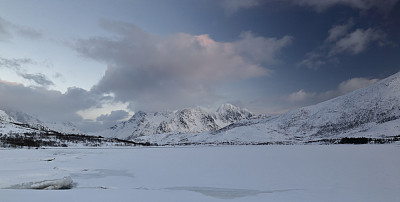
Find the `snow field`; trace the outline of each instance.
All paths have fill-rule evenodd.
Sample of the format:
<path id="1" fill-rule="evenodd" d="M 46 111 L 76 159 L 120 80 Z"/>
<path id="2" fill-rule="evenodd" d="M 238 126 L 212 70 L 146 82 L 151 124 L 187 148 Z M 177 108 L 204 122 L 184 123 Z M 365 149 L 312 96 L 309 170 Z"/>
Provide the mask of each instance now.
<path id="1" fill-rule="evenodd" d="M 1 150 L 0 167 L 0 201 L 67 201 L 400 201 L 400 158 L 400 146 L 395 144 L 388 145 L 297 145 L 285 146 L 281 145 L 263 146 L 176 147 L 136 148 L 52 149 L 26 150 L 27 149 Z M 73 185 L 64 190 L 32 190 L 35 189 L 53 189 L 62 188 L 57 186 L 64 183 Z"/>

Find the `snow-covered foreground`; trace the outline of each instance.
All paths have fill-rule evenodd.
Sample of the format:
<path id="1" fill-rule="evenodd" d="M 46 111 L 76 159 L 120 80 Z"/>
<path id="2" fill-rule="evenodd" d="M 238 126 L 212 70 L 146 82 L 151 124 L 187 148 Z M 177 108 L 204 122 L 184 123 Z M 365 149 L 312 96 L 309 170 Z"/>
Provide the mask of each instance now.
<path id="1" fill-rule="evenodd" d="M 0 150 L 0 201 L 69 201 L 239 201 L 400 201 L 400 145 L 392 144 L 388 145 L 347 145 L 241 146 L 146 148 L 142 147 L 132 148 L 71 149 L 7 150 Z"/>

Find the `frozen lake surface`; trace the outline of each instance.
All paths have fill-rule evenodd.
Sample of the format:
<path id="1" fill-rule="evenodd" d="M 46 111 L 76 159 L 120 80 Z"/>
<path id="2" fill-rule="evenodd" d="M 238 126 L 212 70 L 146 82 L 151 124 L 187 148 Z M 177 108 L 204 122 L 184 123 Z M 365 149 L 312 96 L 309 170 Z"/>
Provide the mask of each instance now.
<path id="1" fill-rule="evenodd" d="M 81 149 L 75 148 L 37 149 L 0 149 L 0 201 L 10 202 L 15 201 L 150 201 L 315 201 L 400 201 L 400 145 L 391 144 L 389 145 L 307 145 L 283 146 L 244 146 L 170 147 L 152 148 L 148 147 L 126 148 L 105 148 Z"/>

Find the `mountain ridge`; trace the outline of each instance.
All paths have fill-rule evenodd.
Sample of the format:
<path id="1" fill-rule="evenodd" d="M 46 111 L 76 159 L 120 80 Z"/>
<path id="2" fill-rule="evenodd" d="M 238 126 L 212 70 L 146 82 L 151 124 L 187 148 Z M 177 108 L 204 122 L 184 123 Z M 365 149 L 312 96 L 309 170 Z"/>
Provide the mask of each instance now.
<path id="1" fill-rule="evenodd" d="M 188 108 L 176 111 L 148 112 L 139 111 L 132 116 L 129 120 L 117 124 L 104 131 L 94 134 L 106 137 L 115 137 L 128 140 L 142 136 L 146 136 L 155 134 L 172 133 L 176 133 L 180 134 L 185 133 L 195 133 L 211 131 L 215 131 L 228 125 L 243 119 L 249 119 L 255 117 L 256 115 L 246 109 L 242 109 L 231 104 L 223 104 L 214 112 L 210 112 L 200 107 L 192 108 Z"/>
<path id="2" fill-rule="evenodd" d="M 356 138 L 362 137 L 373 138 L 381 138 L 400 137 L 400 131 L 400 72 L 367 87 L 361 88 L 349 93 L 320 103 L 315 105 L 304 107 L 290 111 L 286 113 L 265 118 L 242 120 L 215 131 L 199 134 L 188 134 L 182 135 L 170 134 L 146 136 L 135 139 L 137 141 L 145 141 L 153 143 L 166 144 L 195 144 L 199 143 L 216 144 L 221 143 L 244 144 L 277 143 L 292 144 L 322 141 L 327 139 Z"/>

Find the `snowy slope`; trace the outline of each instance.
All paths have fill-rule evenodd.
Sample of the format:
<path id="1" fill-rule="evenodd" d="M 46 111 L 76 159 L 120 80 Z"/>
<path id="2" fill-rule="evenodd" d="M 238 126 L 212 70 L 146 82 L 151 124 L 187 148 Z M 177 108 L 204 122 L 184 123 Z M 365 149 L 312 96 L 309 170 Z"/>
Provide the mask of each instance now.
<path id="1" fill-rule="evenodd" d="M 256 133 L 259 131 L 270 137 L 278 137 L 282 140 L 291 141 L 301 140 L 306 141 L 310 141 L 327 138 L 358 137 L 362 136 L 371 137 L 381 137 L 396 136 L 400 135 L 399 127 L 400 123 L 400 73 L 396 74 L 377 83 L 350 93 L 327 101 L 316 105 L 302 108 L 292 111 L 282 115 L 247 126 L 242 126 L 219 132 L 220 136 L 229 133 L 234 134 L 240 133 L 244 135 L 244 131 L 249 130 L 248 132 Z"/>
<path id="2" fill-rule="evenodd" d="M 139 111 L 128 120 L 120 123 L 104 131 L 95 134 L 97 135 L 107 137 L 115 137 L 123 139 L 134 139 L 143 136 L 147 136 L 155 134 L 175 133 L 179 134 L 188 133 L 196 133 L 210 131 L 215 131 L 238 121 L 254 117 L 254 114 L 245 109 L 239 108 L 230 104 L 221 105 L 216 112 L 209 112 L 199 107 L 190 109 L 185 109 L 173 112 L 169 111 L 150 113 Z"/>
<path id="3" fill-rule="evenodd" d="M 326 139 L 336 139 L 346 137 L 359 137 L 380 138 L 396 136 L 400 136 L 400 72 L 374 84 L 347 94 L 312 106 L 304 107 L 284 114 L 266 118 L 247 120 L 243 120 L 214 132 L 181 134 L 168 134 L 145 136 L 137 138 L 134 140 L 163 144 L 217 143 L 251 144 L 264 143 L 283 143 L 290 144 L 301 143 Z"/>
<path id="4" fill-rule="evenodd" d="M 12 132 L 16 133 L 33 132 L 50 131 L 54 131 L 65 134 L 83 134 L 83 132 L 79 131 L 73 124 L 68 122 L 62 123 L 43 121 L 37 118 L 27 114 L 23 112 L 12 110 L 6 109 L 8 110 L 0 110 L 0 133 L 5 134 Z"/>
<path id="5" fill-rule="evenodd" d="M 13 123 L 18 123 L 15 119 L 7 114 L 4 110 L 0 110 L 0 134 L 7 134 L 11 132 L 16 133 L 20 133 L 31 132 L 35 131 L 33 129 L 27 128 Z"/>

